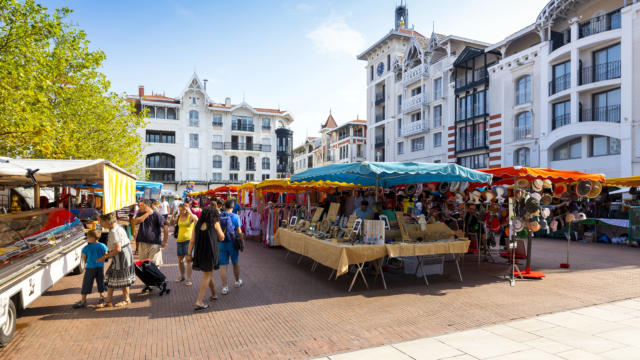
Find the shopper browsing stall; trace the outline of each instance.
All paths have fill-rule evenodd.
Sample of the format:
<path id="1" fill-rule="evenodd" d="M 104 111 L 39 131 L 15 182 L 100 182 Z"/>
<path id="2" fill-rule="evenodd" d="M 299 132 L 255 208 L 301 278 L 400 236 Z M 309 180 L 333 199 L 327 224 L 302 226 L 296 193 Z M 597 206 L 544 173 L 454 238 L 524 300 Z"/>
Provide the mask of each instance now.
<path id="1" fill-rule="evenodd" d="M 152 209 L 151 205 L 151 201 L 147 199 L 143 199 L 139 203 L 140 212 L 134 222 L 139 225 L 136 241 L 138 253 L 141 259 L 151 259 L 157 265 L 163 264 L 162 255 L 162 248 L 166 247 L 168 236 L 168 227 L 162 216 L 159 212 Z"/>

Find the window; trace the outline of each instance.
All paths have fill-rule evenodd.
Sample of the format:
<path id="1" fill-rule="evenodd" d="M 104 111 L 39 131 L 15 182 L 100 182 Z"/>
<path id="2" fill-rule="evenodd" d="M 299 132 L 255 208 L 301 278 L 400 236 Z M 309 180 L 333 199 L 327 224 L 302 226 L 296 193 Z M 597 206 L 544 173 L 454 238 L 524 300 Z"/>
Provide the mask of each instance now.
<path id="1" fill-rule="evenodd" d="M 571 69 L 571 61 L 566 61 L 566 62 L 553 66 L 553 79 L 550 85 L 550 93 L 551 95 L 564 90 L 570 88 L 571 84 Z"/>
<path id="2" fill-rule="evenodd" d="M 420 137 L 411 140 L 411 151 L 414 152 L 424 150 L 424 137 Z"/>
<path id="3" fill-rule="evenodd" d="M 262 121 L 262 129 L 265 130 L 270 130 L 271 128 L 271 126 L 270 119 L 266 118 L 263 118 Z"/>
<path id="4" fill-rule="evenodd" d="M 516 105 L 526 104 L 531 102 L 531 78 L 529 75 L 525 75 L 517 81 L 515 98 L 516 96 Z"/>
<path id="5" fill-rule="evenodd" d="M 148 130 L 146 132 L 146 142 L 155 143 L 170 143 L 174 144 L 175 142 L 175 132 L 152 131 Z"/>
<path id="6" fill-rule="evenodd" d="M 398 95 L 397 98 L 397 114 L 401 114 L 402 110 L 402 95 Z"/>
<path id="7" fill-rule="evenodd" d="M 220 114 L 213 114 L 212 121 L 212 126 L 217 127 L 222 127 L 223 125 L 222 119 L 222 115 Z"/>
<path id="8" fill-rule="evenodd" d="M 246 181 L 254 181 L 255 179 L 255 175 L 252 173 L 247 173 L 246 176 Z"/>
<path id="9" fill-rule="evenodd" d="M 456 147 L 456 151 L 464 151 L 477 149 L 486 147 L 486 131 L 484 123 L 477 123 L 475 124 L 460 127 L 459 126 L 457 130 Z"/>
<path id="10" fill-rule="evenodd" d="M 397 137 L 403 136 L 402 135 L 402 118 L 398 118 L 400 119 L 397 119 Z"/>
<path id="11" fill-rule="evenodd" d="M 416 122 L 421 120 L 421 117 L 422 113 L 420 112 L 418 112 L 411 115 L 411 122 Z"/>
<path id="12" fill-rule="evenodd" d="M 371 66 L 370 67 L 370 81 L 373 81 L 374 77 L 374 69 L 373 65 Z"/>
<path id="13" fill-rule="evenodd" d="M 197 111 L 193 110 L 189 112 L 189 126 L 192 127 L 199 127 L 199 114 Z"/>
<path id="14" fill-rule="evenodd" d="M 231 156 L 229 166 L 230 170 L 239 170 L 239 164 L 238 157 L 236 156 Z"/>
<path id="15" fill-rule="evenodd" d="M 419 86 L 418 87 L 411 89 L 411 95 L 412 97 L 418 95 L 422 93 L 422 88 L 423 87 Z"/>
<path id="16" fill-rule="evenodd" d="M 222 168 L 222 157 L 218 155 L 214 155 L 216 156 L 213 156 L 213 163 L 212 167 L 215 168 Z"/>
<path id="17" fill-rule="evenodd" d="M 357 144 L 356 149 L 356 156 L 361 158 L 364 157 L 364 146 L 361 144 Z"/>
<path id="18" fill-rule="evenodd" d="M 527 111 L 521 113 L 516 116 L 515 131 L 515 140 L 521 140 L 529 138 L 532 136 L 531 121 L 531 113 Z"/>
<path id="19" fill-rule="evenodd" d="M 442 106 L 440 105 L 434 107 L 434 112 L 433 116 L 434 128 L 438 128 L 438 127 L 442 126 Z"/>
<path id="20" fill-rule="evenodd" d="M 620 154 L 621 150 L 621 145 L 619 139 L 603 136 L 591 136 L 589 139 L 589 156 L 591 157 L 611 155 L 616 155 Z"/>
<path id="21" fill-rule="evenodd" d="M 157 108 L 156 113 L 156 118 L 159 119 L 165 119 L 165 108 L 159 107 L 161 108 Z"/>
<path id="22" fill-rule="evenodd" d="M 253 157 L 250 156 L 246 158 L 246 170 L 249 171 L 255 171 L 255 161 Z"/>
<path id="23" fill-rule="evenodd" d="M 199 134 L 189 134 L 189 140 L 190 148 L 199 148 Z"/>
<path id="24" fill-rule="evenodd" d="M 554 130 L 562 126 L 570 124 L 571 120 L 571 110 L 570 101 L 567 101 L 553 104 L 553 108 L 552 129 Z"/>
<path id="25" fill-rule="evenodd" d="M 169 154 L 159 153 L 155 153 L 147 155 L 146 160 L 146 168 L 152 169 L 155 168 L 175 168 L 175 157 Z"/>
<path id="26" fill-rule="evenodd" d="M 229 181 L 238 181 L 238 173 L 229 173 Z"/>
<path id="27" fill-rule="evenodd" d="M 438 132 L 439 133 L 434 133 L 433 136 L 434 147 L 440 147 L 442 142 L 442 133 Z"/>
<path id="28" fill-rule="evenodd" d="M 271 152 L 271 139 L 269 138 L 262 138 L 261 142 L 262 144 L 262 151 L 265 152 Z"/>
<path id="29" fill-rule="evenodd" d="M 149 118 L 153 118 L 157 117 L 155 115 L 155 108 L 153 107 L 147 107 L 148 111 L 147 113 Z"/>
<path id="30" fill-rule="evenodd" d="M 192 100 L 192 104 L 196 104 L 196 97 L 195 96 L 191 98 Z"/>
<path id="31" fill-rule="evenodd" d="M 253 117 L 238 116 L 234 116 L 232 119 L 232 130 L 241 131 L 246 131 L 253 132 L 254 128 Z"/>
<path id="32" fill-rule="evenodd" d="M 487 154 L 477 154 L 479 155 L 474 155 L 463 157 L 459 157 L 457 160 L 458 165 L 473 169 L 480 169 L 487 168 L 489 155 Z"/>
<path id="33" fill-rule="evenodd" d="M 213 173 L 212 174 L 212 180 L 215 181 L 222 181 L 222 173 L 219 173 L 215 172 Z"/>
<path id="34" fill-rule="evenodd" d="M 263 181 L 267 179 L 270 179 L 270 175 L 268 174 L 262 174 L 262 179 Z"/>
<path id="35" fill-rule="evenodd" d="M 175 171 L 171 170 L 172 171 L 162 170 L 150 170 L 149 173 L 149 179 L 152 181 L 157 181 L 161 182 L 168 181 L 175 181 Z"/>
<path id="36" fill-rule="evenodd" d="M 390 71 L 391 69 L 391 62 L 390 64 L 391 59 L 390 55 L 387 55 L 387 67 L 386 65 L 387 71 Z"/>
<path id="37" fill-rule="evenodd" d="M 523 166 L 527 167 L 530 166 L 530 149 L 528 148 L 518 148 L 514 153 L 514 165 L 517 166 Z"/>
<path id="38" fill-rule="evenodd" d="M 593 108 L 589 110 L 585 110 L 583 113 L 582 121 L 598 121 L 613 122 L 620 123 L 621 93 L 620 87 L 609 91 L 596 94 L 593 95 Z"/>
<path id="39" fill-rule="evenodd" d="M 610 47 L 594 52 L 593 58 L 594 66 L 593 71 L 594 81 L 599 81 L 617 78 L 621 77 L 621 45 L 617 44 Z"/>
<path id="40" fill-rule="evenodd" d="M 404 142 L 398 142 L 397 145 L 397 154 L 399 155 L 404 154 Z"/>
<path id="41" fill-rule="evenodd" d="M 488 108 L 488 104 L 485 104 L 486 101 L 485 90 L 463 97 L 458 98 L 457 116 L 457 120 L 463 120 L 485 115 Z"/>
<path id="42" fill-rule="evenodd" d="M 442 96 L 442 78 L 439 78 L 434 81 L 434 100 L 440 99 Z"/>
<path id="43" fill-rule="evenodd" d="M 176 109 L 172 108 L 167 108 L 167 119 L 175 120 L 177 118 L 176 113 Z"/>
<path id="44" fill-rule="evenodd" d="M 269 170 L 270 168 L 270 159 L 267 157 L 263 157 L 262 160 L 262 169 L 265 170 Z"/>
<path id="45" fill-rule="evenodd" d="M 441 163 L 441 160 L 439 159 L 437 159 L 432 162 L 434 163 Z"/>
<path id="46" fill-rule="evenodd" d="M 555 161 L 573 159 L 577 159 L 581 158 L 581 151 L 582 145 L 581 138 L 577 138 L 577 139 L 569 141 L 565 143 L 560 145 L 553 150 L 553 160 Z"/>

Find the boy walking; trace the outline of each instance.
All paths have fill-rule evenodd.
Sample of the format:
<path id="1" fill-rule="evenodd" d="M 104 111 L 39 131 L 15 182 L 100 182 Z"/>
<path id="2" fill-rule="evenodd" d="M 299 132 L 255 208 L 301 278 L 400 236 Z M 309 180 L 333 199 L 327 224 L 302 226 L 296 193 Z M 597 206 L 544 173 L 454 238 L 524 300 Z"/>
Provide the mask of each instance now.
<path id="1" fill-rule="evenodd" d="M 221 292 L 225 296 L 229 293 L 227 274 L 227 267 L 229 264 L 229 260 L 231 260 L 235 279 L 235 287 L 239 287 L 243 284 L 242 280 L 239 276 L 239 268 L 238 263 L 239 251 L 242 251 L 244 247 L 244 240 L 239 216 L 233 213 L 233 210 L 235 202 L 232 200 L 227 200 L 224 205 L 225 208 L 223 213 L 221 213 L 220 225 L 225 235 L 224 241 L 219 243 L 219 260 L 221 281 L 223 286 Z"/>
<path id="2" fill-rule="evenodd" d="M 74 309 L 86 307 L 87 303 L 86 302 L 87 295 L 92 292 L 93 284 L 94 280 L 95 280 L 99 294 L 100 294 L 99 304 L 104 302 L 104 262 L 97 262 L 98 259 L 104 256 L 108 249 L 107 246 L 97 241 L 100 239 L 100 231 L 96 230 L 90 230 L 87 234 L 87 240 L 88 244 L 82 249 L 82 261 L 86 263 L 82 286 L 81 293 L 81 300 L 72 305 Z"/>

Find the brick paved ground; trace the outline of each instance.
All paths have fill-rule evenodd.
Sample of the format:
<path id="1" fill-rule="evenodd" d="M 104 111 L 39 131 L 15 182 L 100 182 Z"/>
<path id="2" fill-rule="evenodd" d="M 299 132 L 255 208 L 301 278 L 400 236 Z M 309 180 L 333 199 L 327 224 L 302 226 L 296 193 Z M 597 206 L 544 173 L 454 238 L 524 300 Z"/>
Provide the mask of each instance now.
<path id="1" fill-rule="evenodd" d="M 67 276 L 21 315 L 13 342 L 0 352 L 0 357 L 8 359 L 193 358 L 239 359 L 308 358 L 443 334 L 538 315 L 640 296 L 640 249 L 600 244 L 572 244 L 571 270 L 559 269 L 558 265 L 565 260 L 566 242 L 558 240 L 536 240 L 534 246 L 534 268 L 547 272 L 547 278 L 540 281 L 521 281 L 513 288 L 496 276 L 507 268 L 503 265 L 483 263 L 479 265 L 468 256 L 463 266 L 464 283 L 458 283 L 453 276 L 430 277 L 431 289 L 426 289 L 420 280 L 402 275 L 389 275 L 390 291 L 382 290 L 379 281 L 370 292 L 357 285 L 353 293 L 346 293 L 348 278 L 328 282 L 329 270 L 321 267 L 311 274 L 309 259 L 296 264 L 297 255 L 284 259 L 285 251 L 281 249 L 265 249 L 251 243 L 241 257 L 242 275 L 245 286 L 219 298 L 208 313 L 193 314 L 193 304 L 199 282 L 197 272 L 193 288 L 171 283 L 172 293 L 163 297 L 138 295 L 142 284 L 134 285 L 133 304 L 125 309 L 94 309 L 72 310 L 70 305 L 77 300 L 82 276 Z M 172 281 L 177 275 L 175 246 L 172 242 L 165 254 L 166 265 L 161 269 Z M 453 268 L 447 266 L 448 273 L 453 274 Z M 89 301 L 96 301 L 95 293 Z"/>

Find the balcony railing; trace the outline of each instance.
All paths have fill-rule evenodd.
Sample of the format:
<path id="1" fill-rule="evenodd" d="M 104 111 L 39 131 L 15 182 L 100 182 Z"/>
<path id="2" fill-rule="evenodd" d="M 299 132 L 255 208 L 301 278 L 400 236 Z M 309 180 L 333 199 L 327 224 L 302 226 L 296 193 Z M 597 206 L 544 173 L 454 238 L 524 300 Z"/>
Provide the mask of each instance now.
<path id="1" fill-rule="evenodd" d="M 402 132 L 401 132 L 403 137 L 409 136 L 424 132 L 428 130 L 428 128 L 425 121 L 414 121 L 416 122 L 411 122 L 402 127 Z"/>
<path id="2" fill-rule="evenodd" d="M 419 94 L 405 100 L 402 105 L 403 111 L 405 113 L 406 113 L 420 109 L 423 105 L 424 104 L 426 104 L 426 94 Z"/>
<path id="3" fill-rule="evenodd" d="M 233 122 L 235 123 L 232 123 L 232 130 L 235 131 L 244 131 L 253 132 L 255 128 L 254 125 L 255 124 L 238 124 L 237 122 Z"/>
<path id="4" fill-rule="evenodd" d="M 609 122 L 620 123 L 621 119 L 621 105 L 609 105 L 611 106 L 596 107 L 592 109 L 586 109 L 582 111 L 580 122 L 584 122 L 594 121 L 605 122 Z"/>
<path id="5" fill-rule="evenodd" d="M 621 26 L 621 13 L 619 9 L 613 12 L 608 14 L 595 17 L 588 20 L 584 22 L 579 25 L 579 37 L 582 38 L 593 35 L 610 30 L 620 28 Z"/>
<path id="6" fill-rule="evenodd" d="M 243 143 L 229 142 L 225 142 L 224 145 L 224 149 L 227 150 L 231 150 L 252 151 L 262 151 L 262 145 L 260 144 L 251 144 Z"/>
<path id="7" fill-rule="evenodd" d="M 237 164 L 230 164 L 229 169 L 230 170 L 240 170 L 240 167 L 239 163 Z"/>
<path id="8" fill-rule="evenodd" d="M 247 164 L 246 169 L 246 171 L 255 171 L 256 169 L 256 168 L 255 164 Z"/>
<path id="9" fill-rule="evenodd" d="M 531 102 L 531 94 L 530 90 L 526 89 L 526 90 L 525 90 L 520 89 L 516 90 L 516 105 L 520 105 L 527 104 Z"/>
<path id="10" fill-rule="evenodd" d="M 613 79 L 621 77 L 621 61 L 613 61 L 609 62 L 594 65 L 596 66 L 583 67 L 581 73 L 581 85 L 601 81 Z"/>
<path id="11" fill-rule="evenodd" d="M 376 135 L 375 138 L 375 147 L 384 146 L 385 142 L 385 138 L 384 135 Z"/>
<path id="12" fill-rule="evenodd" d="M 383 91 L 379 92 L 376 92 L 375 97 L 375 105 L 377 105 L 381 104 L 385 102 L 385 92 Z"/>
<path id="13" fill-rule="evenodd" d="M 570 74 L 564 74 L 566 75 L 562 75 L 555 78 L 549 82 L 549 96 L 553 95 L 557 93 L 565 90 L 570 88 L 571 86 L 571 78 Z"/>
<path id="14" fill-rule="evenodd" d="M 222 142 L 212 142 L 212 149 L 215 150 L 223 150 L 224 146 L 224 143 Z"/>
<path id="15" fill-rule="evenodd" d="M 427 73 L 427 67 L 423 65 L 419 65 L 407 71 L 403 74 L 402 81 L 404 85 L 409 84 L 414 82 L 418 80 L 424 75 Z"/>
<path id="16" fill-rule="evenodd" d="M 554 130 L 566 125 L 569 125 L 571 122 L 571 115 L 569 114 L 562 114 L 564 115 L 559 115 L 554 117 L 552 120 L 552 129 Z"/>
<path id="17" fill-rule="evenodd" d="M 514 137 L 516 141 L 532 138 L 532 131 L 531 127 L 516 127 L 515 130 Z"/>
<path id="18" fill-rule="evenodd" d="M 385 120 L 384 114 L 376 114 L 375 117 L 375 121 L 376 123 L 381 121 Z"/>

